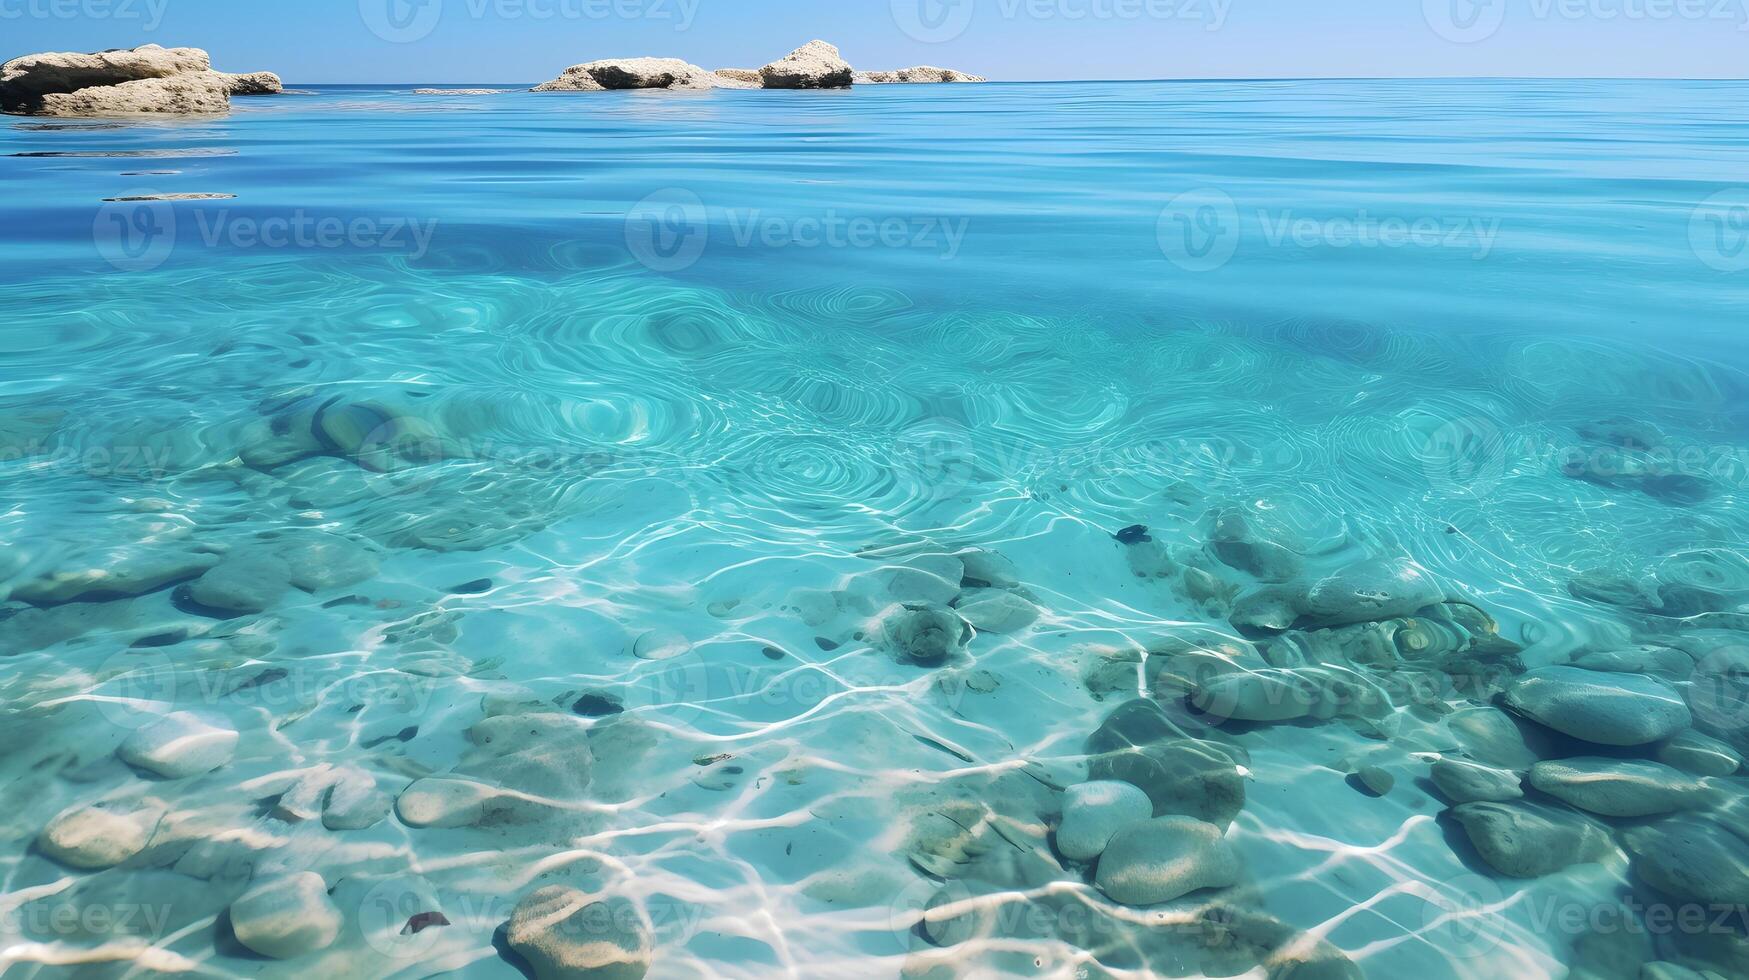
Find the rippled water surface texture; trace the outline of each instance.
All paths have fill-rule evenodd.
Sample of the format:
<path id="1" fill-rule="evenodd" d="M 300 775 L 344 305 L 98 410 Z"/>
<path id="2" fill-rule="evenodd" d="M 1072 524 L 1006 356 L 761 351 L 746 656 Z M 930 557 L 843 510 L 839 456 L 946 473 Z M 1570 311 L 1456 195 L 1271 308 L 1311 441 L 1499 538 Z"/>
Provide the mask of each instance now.
<path id="1" fill-rule="evenodd" d="M 1749 389 L 1743 332 L 1749 310 L 1749 86 L 1725 82 L 1259 82 L 881 87 L 834 93 L 763 92 L 417 95 L 410 89 L 336 88 L 252 101 L 216 121 L 0 123 L 0 958 L 7 977 L 1065 977 L 1440 978 L 1749 976 L 1749 807 L 1736 772 L 1749 742 Z"/>

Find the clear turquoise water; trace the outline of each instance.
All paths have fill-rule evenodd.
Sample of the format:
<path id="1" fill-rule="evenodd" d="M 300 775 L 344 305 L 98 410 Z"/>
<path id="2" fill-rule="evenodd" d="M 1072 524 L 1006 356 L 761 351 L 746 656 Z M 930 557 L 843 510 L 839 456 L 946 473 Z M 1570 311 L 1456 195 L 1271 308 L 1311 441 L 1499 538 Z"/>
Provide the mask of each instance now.
<path id="1" fill-rule="evenodd" d="M 0 591 L 22 591 L 0 614 L 6 725 L 36 747 L 6 762 L 8 901 L 44 887 L 183 895 L 158 945 L 217 974 L 503 975 L 491 935 L 530 886 L 571 878 L 637 898 L 656 921 L 656 976 L 893 975 L 919 954 L 889 911 L 924 880 L 904 858 L 910 815 L 1022 761 L 1076 783 L 1082 741 L 1116 701 L 1086 688 L 1086 643 L 1141 647 L 1181 630 L 1233 630 L 1225 606 L 1136 575 L 1112 532 L 1141 523 L 1176 558 L 1205 544 L 1209 512 L 1238 508 L 1320 568 L 1404 556 L 1495 617 L 1532 667 L 1698 627 L 1732 634 L 1749 587 L 1742 495 L 1749 473 L 1744 85 L 1732 83 L 1286 81 L 887 87 L 832 93 L 419 96 L 406 89 L 342 88 L 239 104 L 225 120 L 111 124 L 13 119 L 0 128 Z M 1372 976 L 1496 976 L 1574 963 L 1576 940 L 1505 912 L 1485 949 L 1449 932 L 1417 891 L 1467 875 L 1522 896 L 1448 843 L 1419 772 L 1433 741 L 1364 739 L 1340 725 L 1247 731 L 1251 800 L 1236 826 L 1263 910 L 1344 950 Z M 390 793 L 465 756 L 483 696 L 513 689 L 565 707 L 585 688 L 618 696 L 650 737 L 598 743 L 582 828 L 425 831 L 388 821 L 348 837 L 254 813 L 295 774 L 330 765 L 369 770 Z M 981 634 L 952 670 L 900 664 L 878 651 L 881 607 L 860 584 L 892 560 L 973 546 L 1009 556 L 1043 618 L 1023 631 Z M 45 600 L 27 584 L 139 560 L 233 551 L 291 531 L 331 534 L 370 552 L 378 570 L 361 584 L 286 590 L 241 618 L 189 599 L 185 579 Z M 205 878 L 168 864 L 67 880 L 27 845 L 66 806 L 145 793 L 208 820 L 195 837 L 259 834 Z M 224 895 L 267 867 L 324 873 L 350 930 L 318 960 L 258 961 L 213 937 Z M 197 780 L 144 784 L 107 756 L 144 714 L 191 709 L 243 731 L 237 762 Z M 1685 623 L 1579 597 L 1570 582 L 1591 569 L 1664 583 L 1704 565 L 1714 619 Z M 412 876 L 440 895 L 453 927 L 400 943 L 371 931 L 371 890 Z M 1059 936 L 975 955 L 967 968 L 1073 976 L 1100 957 Z M 1379 801 L 1359 796 L 1332 766 L 1377 752 L 1403 788 Z M 1660 434 L 1635 476 L 1594 424 L 1621 418 Z M 1629 886 L 1620 859 L 1558 884 L 1589 901 Z M 637 637 L 678 630 L 692 652 L 660 663 L 631 656 Z M 216 694 L 209 681 L 276 670 L 261 699 Z M 104 203 L 152 194 L 226 194 L 234 200 Z M 1052 811 L 1030 797 L 1007 817 L 1042 828 Z M 48 609 L 79 624 L 23 630 Z M 1102 966 L 1139 969 L 1133 948 Z M 988 674 L 994 694 L 955 684 Z"/>

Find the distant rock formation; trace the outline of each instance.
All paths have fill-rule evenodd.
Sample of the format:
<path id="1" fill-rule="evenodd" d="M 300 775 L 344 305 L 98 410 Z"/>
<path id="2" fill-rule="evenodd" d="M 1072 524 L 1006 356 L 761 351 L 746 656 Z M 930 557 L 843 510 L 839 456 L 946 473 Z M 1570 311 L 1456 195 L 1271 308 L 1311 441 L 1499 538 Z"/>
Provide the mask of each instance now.
<path id="1" fill-rule="evenodd" d="M 718 86 L 719 79 L 708 71 L 678 59 L 642 57 L 644 58 L 600 60 L 570 67 L 558 78 L 535 87 L 532 91 L 545 92 L 598 91 L 632 89 L 706 89 Z"/>
<path id="2" fill-rule="evenodd" d="M 41 53 L 14 59 L 0 66 L 0 112 L 56 116 L 94 116 L 137 113 L 206 114 L 228 112 L 230 96 L 276 94 L 283 90 L 279 77 L 269 72 L 233 75 L 213 71 L 207 51 L 195 48 L 167 49 L 153 43 L 134 49 L 119 49 L 93 53 Z"/>
<path id="3" fill-rule="evenodd" d="M 915 84 L 938 83 L 979 83 L 987 81 L 985 77 L 968 74 L 956 70 L 927 66 L 919 66 L 889 71 L 856 72 L 854 76 L 854 84 Z"/>
<path id="4" fill-rule="evenodd" d="M 985 82 L 985 78 L 951 69 L 923 66 L 887 71 L 855 72 L 834 45 L 816 39 L 779 60 L 758 69 L 724 68 L 708 71 L 678 59 L 646 58 L 600 60 L 570 67 L 558 78 L 535 87 L 536 92 L 600 91 L 618 89 L 754 89 L 813 89 L 844 88 L 859 84 L 956 83 Z"/>
<path id="5" fill-rule="evenodd" d="M 850 87 L 853 83 L 853 69 L 841 56 L 838 48 L 824 41 L 814 40 L 781 59 L 760 68 L 763 87 L 770 89 L 817 89 Z"/>

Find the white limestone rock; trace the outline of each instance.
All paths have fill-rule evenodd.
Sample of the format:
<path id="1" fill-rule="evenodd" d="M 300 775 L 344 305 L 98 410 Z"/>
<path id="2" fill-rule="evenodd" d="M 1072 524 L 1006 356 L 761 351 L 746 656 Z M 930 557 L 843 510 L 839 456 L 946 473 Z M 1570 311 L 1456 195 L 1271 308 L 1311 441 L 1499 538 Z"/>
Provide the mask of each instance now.
<path id="1" fill-rule="evenodd" d="M 853 83 L 853 69 L 841 56 L 838 48 L 824 41 L 813 40 L 783 58 L 759 69 L 763 87 L 769 89 L 818 89 L 850 87 Z"/>
<path id="2" fill-rule="evenodd" d="M 229 916 L 234 934 L 241 944 L 260 955 L 276 959 L 290 959 L 327 948 L 338 938 L 343 924 L 343 915 L 328 895 L 326 881 L 315 873 L 304 872 L 266 880 L 255 885 L 231 904 Z"/>
<path id="3" fill-rule="evenodd" d="M 1107 780 L 1084 783 L 1070 787 L 1064 795 L 1063 819 L 1056 836 L 1058 851 L 1066 858 L 1076 861 L 1090 861 L 1103 853 L 1112 836 L 1125 826 L 1149 820 L 1153 814 L 1153 804 L 1143 790 L 1127 782 Z"/>
<path id="4" fill-rule="evenodd" d="M 957 70 L 928 66 L 918 66 L 887 71 L 856 72 L 853 76 L 854 84 L 918 84 L 941 83 L 979 83 L 987 81 L 985 77 L 965 73 Z"/>
<path id="5" fill-rule="evenodd" d="M 225 82 L 229 96 L 251 96 L 283 94 L 283 84 L 279 76 L 272 72 L 256 72 L 236 74 L 218 73 Z"/>
<path id="6" fill-rule="evenodd" d="M 116 750 L 117 757 L 129 765 L 152 772 L 169 779 L 185 778 L 206 773 L 228 764 L 232 758 L 240 737 L 235 730 L 210 724 L 191 712 L 175 712 L 135 730 Z"/>
<path id="7" fill-rule="evenodd" d="M 720 68 L 711 72 L 716 78 L 716 85 L 721 88 L 744 89 L 752 89 L 761 88 L 763 80 L 759 71 L 754 69 L 726 68 Z"/>
<path id="8" fill-rule="evenodd" d="M 207 72 L 212 67 L 207 52 L 194 48 L 166 49 L 154 43 L 132 49 L 118 49 L 92 53 L 55 52 L 26 55 L 0 65 L 0 109 L 9 112 L 36 112 L 45 96 L 76 92 L 83 89 Z"/>
<path id="9" fill-rule="evenodd" d="M 678 59 L 645 57 L 641 58 L 599 60 L 566 68 L 560 77 L 535 87 L 535 92 L 565 92 L 640 89 L 686 89 L 701 90 L 717 87 L 719 80 L 711 72 Z"/>

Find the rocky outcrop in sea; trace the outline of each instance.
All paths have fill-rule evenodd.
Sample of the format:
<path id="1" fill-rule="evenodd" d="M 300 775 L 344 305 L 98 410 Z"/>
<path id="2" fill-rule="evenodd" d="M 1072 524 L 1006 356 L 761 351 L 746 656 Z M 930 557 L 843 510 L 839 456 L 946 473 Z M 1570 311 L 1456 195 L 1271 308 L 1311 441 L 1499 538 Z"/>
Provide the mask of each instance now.
<path id="1" fill-rule="evenodd" d="M 534 87 L 535 92 L 566 92 L 635 89 L 698 90 L 714 88 L 745 89 L 837 89 L 859 84 L 970 83 L 987 81 L 982 77 L 950 69 L 922 66 L 888 71 L 856 72 L 835 46 L 822 40 L 814 40 L 783 57 L 757 69 L 723 68 L 710 71 L 678 59 L 645 57 L 600 60 L 572 66 L 555 79 Z"/>
<path id="2" fill-rule="evenodd" d="M 91 53 L 40 53 L 17 58 L 0 65 L 0 111 L 16 114 L 74 117 L 137 114 L 214 114 L 229 111 L 231 97 L 277 94 L 284 90 L 278 76 L 270 72 L 231 74 L 213 71 L 208 53 L 198 48 L 166 48 L 151 43 L 134 49 L 120 49 Z"/>

